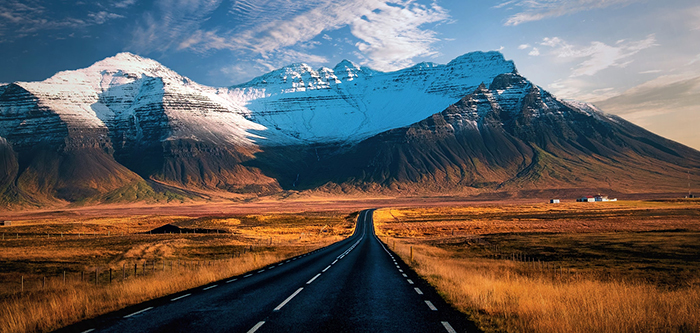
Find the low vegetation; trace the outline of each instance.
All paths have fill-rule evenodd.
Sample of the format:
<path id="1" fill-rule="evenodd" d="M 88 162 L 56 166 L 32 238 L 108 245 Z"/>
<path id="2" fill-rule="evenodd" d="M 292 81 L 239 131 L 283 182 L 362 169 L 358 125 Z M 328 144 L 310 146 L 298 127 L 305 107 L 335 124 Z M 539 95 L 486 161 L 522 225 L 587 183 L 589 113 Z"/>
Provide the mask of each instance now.
<path id="1" fill-rule="evenodd" d="M 380 238 L 394 248 L 397 253 L 441 292 L 448 301 L 475 320 L 484 331 L 518 332 L 696 332 L 700 330 L 700 233 L 700 202 L 694 201 L 674 202 L 622 202 L 614 203 L 546 205 L 506 205 L 474 207 L 407 209 L 383 209 L 375 212 L 375 227 Z"/>
<path id="2" fill-rule="evenodd" d="M 252 215 L 237 215 L 199 218 L 150 216 L 115 218 L 96 218 L 73 220 L 58 218 L 42 220 L 13 221 L 12 226 L 1 228 L 3 250 L 0 257 L 0 332 L 45 332 L 124 307 L 243 273 L 335 242 L 353 233 L 355 215 L 347 215 L 336 212 L 317 213 Z M 153 233 L 165 225 L 171 225 L 183 232 Z"/>

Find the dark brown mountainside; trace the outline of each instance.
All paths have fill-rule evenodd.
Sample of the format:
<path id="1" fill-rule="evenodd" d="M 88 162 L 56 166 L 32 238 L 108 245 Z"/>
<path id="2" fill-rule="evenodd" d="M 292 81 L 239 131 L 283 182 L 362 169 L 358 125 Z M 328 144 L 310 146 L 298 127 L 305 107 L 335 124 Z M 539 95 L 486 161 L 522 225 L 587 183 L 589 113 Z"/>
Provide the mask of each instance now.
<path id="1" fill-rule="evenodd" d="M 318 186 L 325 182 L 360 188 L 371 188 L 374 184 L 384 188 L 405 189 L 412 192 L 430 191 L 437 192 L 468 188 L 503 190 L 566 188 L 594 188 L 626 192 L 665 191 L 681 192 L 686 182 L 686 172 L 695 173 L 700 169 L 700 152 L 653 134 L 616 116 L 606 115 L 588 104 L 560 101 L 517 74 L 510 73 L 498 76 L 488 88 L 484 85 L 449 108 L 409 127 L 394 129 L 365 140 L 342 154 L 334 156 L 326 163 L 319 164 L 301 180 L 308 180 L 308 187 Z"/>

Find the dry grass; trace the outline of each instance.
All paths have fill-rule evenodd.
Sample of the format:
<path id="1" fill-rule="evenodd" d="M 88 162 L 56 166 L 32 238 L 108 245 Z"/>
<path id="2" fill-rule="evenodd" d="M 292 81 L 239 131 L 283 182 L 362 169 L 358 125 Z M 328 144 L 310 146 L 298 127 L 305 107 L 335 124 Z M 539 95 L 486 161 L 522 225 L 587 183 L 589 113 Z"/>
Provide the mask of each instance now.
<path id="1" fill-rule="evenodd" d="M 93 218 L 77 220 L 64 220 L 60 219 L 17 221 L 10 227 L 4 228 L 3 250 L 0 257 L 0 332 L 45 332 L 124 307 L 243 273 L 341 240 L 353 232 L 355 214 L 349 215 L 337 212 L 320 213 L 278 214 L 268 216 L 244 215 L 199 218 L 148 216 L 116 218 Z M 147 234 L 151 230 L 165 224 L 210 231 L 205 234 Z M 108 269 L 113 270 L 113 282 L 109 280 Z M 95 284 L 95 267 L 99 268 L 98 280 Z M 20 284 L 22 276 L 25 282 L 23 293 Z M 137 264 L 138 274 L 134 274 L 133 265 Z"/>
<path id="2" fill-rule="evenodd" d="M 486 331 L 529 332 L 700 332 L 700 264 L 697 260 L 700 255 L 697 203 L 622 203 L 607 206 L 556 206 L 557 212 L 547 212 L 548 206 L 509 206 L 478 209 L 460 207 L 451 212 L 448 208 L 380 210 L 375 213 L 375 226 L 382 239 L 391 234 L 388 244 L 395 244 L 397 253 L 441 292 L 446 299 L 471 317 Z M 515 252 L 542 262 L 529 263 L 506 260 Z M 550 233 L 543 234 L 542 225 L 544 219 L 554 227 Z M 574 216 L 577 212 L 589 217 L 578 221 Z M 413 247 L 413 261 L 410 261 L 410 247 Z M 452 235 L 452 230 L 459 230 L 463 233 Z"/>

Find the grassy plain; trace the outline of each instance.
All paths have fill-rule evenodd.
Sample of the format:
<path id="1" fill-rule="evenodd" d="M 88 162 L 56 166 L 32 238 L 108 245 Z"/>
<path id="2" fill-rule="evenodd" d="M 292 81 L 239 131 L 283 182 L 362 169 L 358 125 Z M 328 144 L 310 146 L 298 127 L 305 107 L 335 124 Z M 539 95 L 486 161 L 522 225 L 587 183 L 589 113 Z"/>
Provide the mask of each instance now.
<path id="1" fill-rule="evenodd" d="M 353 231 L 356 214 L 328 211 L 326 212 L 251 214 L 192 217 L 185 216 L 63 217 L 59 216 L 13 221 L 11 226 L 0 228 L 2 235 L 0 257 L 0 332 L 41 332 L 48 331 L 130 305 L 191 288 L 261 267 L 330 244 L 350 235 Z M 175 226 L 175 232 L 156 234 L 152 231 L 165 225 Z"/>
<path id="2" fill-rule="evenodd" d="M 623 202 L 547 204 L 503 204 L 474 207 L 446 207 L 383 209 L 375 211 L 375 225 L 378 235 L 436 287 L 448 301 L 470 316 L 486 331 L 523 332 L 700 332 L 700 201 Z"/>

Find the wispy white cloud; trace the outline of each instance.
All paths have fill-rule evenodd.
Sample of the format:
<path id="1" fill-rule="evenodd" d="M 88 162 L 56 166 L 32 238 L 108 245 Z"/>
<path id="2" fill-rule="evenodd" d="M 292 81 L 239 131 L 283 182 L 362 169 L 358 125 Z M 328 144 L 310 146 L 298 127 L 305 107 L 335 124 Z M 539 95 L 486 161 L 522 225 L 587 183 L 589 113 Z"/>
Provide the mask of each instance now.
<path id="1" fill-rule="evenodd" d="M 100 12 L 92 13 L 88 13 L 88 17 L 96 24 L 103 24 L 108 21 L 112 19 L 116 19 L 123 18 L 125 16 L 114 13 L 112 13 L 104 11 L 98 11 Z"/>
<path id="2" fill-rule="evenodd" d="M 522 44 L 518 46 L 519 51 L 520 50 L 524 50 L 530 48 L 530 45 L 528 44 Z"/>
<path id="3" fill-rule="evenodd" d="M 506 2 L 496 6 L 493 8 L 499 8 L 508 6 L 519 9 L 518 13 L 511 15 L 505 23 L 506 26 L 515 26 L 523 23 L 542 20 L 547 18 L 563 16 L 583 11 L 594 9 L 604 8 L 615 5 L 624 5 L 641 0 L 516 0 Z"/>
<path id="4" fill-rule="evenodd" d="M 111 5 L 117 8 L 127 8 L 135 4 L 136 2 L 136 0 L 119 0 L 115 2 Z"/>
<path id="5" fill-rule="evenodd" d="M 539 56 L 540 54 L 540 52 L 538 48 L 537 47 L 533 47 L 531 51 L 527 54 L 530 56 Z"/>
<path id="6" fill-rule="evenodd" d="M 66 16 L 58 15 L 45 6 L 44 2 L 36 0 L 17 1 L 17 0 L 0 1 L 0 36 L 7 36 L 12 39 L 22 38 L 38 32 L 65 29 L 78 29 L 103 24 L 110 20 L 122 18 L 125 16 L 103 10 L 82 12 L 73 16 Z"/>
<path id="7" fill-rule="evenodd" d="M 199 43 L 204 37 L 209 42 L 216 45 L 222 43 L 227 44 L 221 38 L 217 36 L 215 31 L 205 32 L 199 29 L 205 21 L 220 5 L 222 0 L 158 0 L 155 5 L 156 10 L 144 13 L 142 21 L 133 31 L 133 36 L 128 48 L 139 52 L 146 53 L 156 51 L 164 52 L 169 49 L 187 47 Z"/>
<path id="8" fill-rule="evenodd" d="M 613 46 L 597 41 L 592 42 L 589 46 L 576 46 L 570 44 L 558 37 L 548 38 L 544 38 L 540 45 L 552 48 L 551 54 L 558 58 L 571 59 L 585 59 L 572 70 L 571 77 L 586 76 L 594 75 L 602 70 L 611 67 L 624 67 L 628 65 L 633 61 L 631 57 L 641 51 L 657 45 L 655 36 L 653 34 L 642 40 L 636 41 L 627 41 L 623 40 L 619 41 Z"/>
<path id="9" fill-rule="evenodd" d="M 134 45 L 146 49 L 163 51 L 168 49 L 191 50 L 202 52 L 225 49 L 252 54 L 266 61 L 275 62 L 276 57 L 285 58 L 295 50 L 308 50 L 313 45 L 308 42 L 319 36 L 327 36 L 327 32 L 347 27 L 357 40 L 352 43 L 360 53 L 362 63 L 380 70 L 391 70 L 410 64 L 414 57 L 436 55 L 433 44 L 439 41 L 436 32 L 424 26 L 450 19 L 447 11 L 435 3 L 428 5 L 419 4 L 416 0 L 311 0 L 302 2 L 290 0 L 237 1 L 229 12 L 240 24 L 231 27 L 204 28 L 201 23 L 207 20 L 212 10 L 219 6 L 220 0 L 193 0 L 185 2 L 169 0 L 161 0 L 163 12 L 158 18 L 150 14 L 144 17 L 144 23 L 135 31 Z M 305 57 L 318 60 L 323 57 Z"/>

